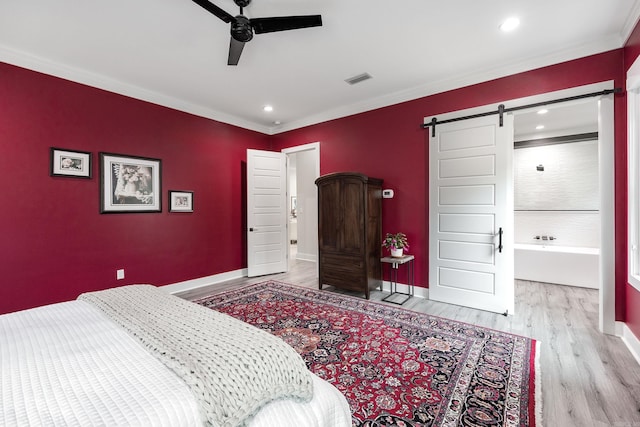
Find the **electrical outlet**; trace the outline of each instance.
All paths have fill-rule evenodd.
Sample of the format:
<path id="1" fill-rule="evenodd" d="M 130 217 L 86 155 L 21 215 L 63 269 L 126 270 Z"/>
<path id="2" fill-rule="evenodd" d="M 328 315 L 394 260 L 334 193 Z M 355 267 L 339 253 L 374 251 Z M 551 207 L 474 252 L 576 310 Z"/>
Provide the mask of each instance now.
<path id="1" fill-rule="evenodd" d="M 125 278 L 125 273 L 124 269 L 118 269 L 116 273 L 116 276 L 117 280 L 120 280 Z"/>

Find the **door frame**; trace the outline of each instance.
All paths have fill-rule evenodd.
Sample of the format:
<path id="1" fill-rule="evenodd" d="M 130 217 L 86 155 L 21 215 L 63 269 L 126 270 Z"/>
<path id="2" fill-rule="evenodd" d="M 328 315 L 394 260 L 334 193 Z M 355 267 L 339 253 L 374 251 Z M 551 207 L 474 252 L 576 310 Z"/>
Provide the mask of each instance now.
<path id="1" fill-rule="evenodd" d="M 287 148 L 281 150 L 281 152 L 287 156 L 287 188 L 288 204 L 291 198 L 290 196 L 289 179 L 289 155 L 304 152 L 312 152 L 315 157 L 314 161 L 315 171 L 314 175 L 316 180 L 320 175 L 320 142 L 317 141 Z M 287 272 L 289 269 L 290 260 L 287 255 Z M 315 188 L 315 198 L 317 201 L 317 188 Z M 314 228 L 317 229 L 317 216 L 316 219 L 316 223 Z M 285 214 L 288 218 L 289 209 Z M 317 263 L 317 248 L 316 250 L 316 265 Z M 289 233 L 288 228 L 286 233 Z M 287 228 L 288 226 L 288 220 L 287 222 Z M 290 241 L 289 246 L 290 248 Z"/>
<path id="2" fill-rule="evenodd" d="M 599 289 L 599 328 L 601 332 L 616 335 L 615 314 L 615 209 L 613 198 L 615 194 L 614 170 L 614 108 L 613 95 L 608 95 L 600 98 L 598 113 L 599 129 L 598 148 L 599 154 L 600 212 L 600 255 L 599 260 L 600 266 Z M 504 104 L 509 108 L 550 101 L 562 98 L 582 95 L 614 88 L 614 80 L 601 82 L 522 98 L 512 99 L 467 109 L 435 114 L 425 117 L 424 123 L 428 124 L 433 116 L 440 120 L 445 120 L 482 113 L 489 111 L 498 111 L 498 104 Z M 431 224 L 428 228 L 431 235 Z"/>

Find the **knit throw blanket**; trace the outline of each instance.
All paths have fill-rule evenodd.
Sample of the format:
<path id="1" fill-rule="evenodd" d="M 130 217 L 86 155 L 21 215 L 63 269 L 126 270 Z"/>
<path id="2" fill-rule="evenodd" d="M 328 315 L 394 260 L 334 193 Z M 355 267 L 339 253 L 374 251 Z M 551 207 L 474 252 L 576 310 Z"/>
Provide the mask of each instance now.
<path id="1" fill-rule="evenodd" d="M 209 426 L 242 426 L 265 404 L 278 398 L 293 398 L 300 401 L 309 401 L 312 396 L 312 379 L 303 359 L 287 344 L 281 339 L 255 327 L 224 314 L 166 293 L 150 285 L 133 285 L 82 294 L 77 298 L 94 305 L 131 334 L 157 358 L 186 382 L 198 400 L 202 417 Z"/>

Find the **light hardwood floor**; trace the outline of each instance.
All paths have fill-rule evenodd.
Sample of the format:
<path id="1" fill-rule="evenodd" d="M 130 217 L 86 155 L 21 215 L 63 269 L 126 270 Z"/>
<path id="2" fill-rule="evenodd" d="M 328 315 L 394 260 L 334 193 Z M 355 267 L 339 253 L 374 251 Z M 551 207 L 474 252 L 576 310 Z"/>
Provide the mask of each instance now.
<path id="1" fill-rule="evenodd" d="M 416 298 L 412 298 L 404 304 L 404 308 L 530 337 L 540 341 L 540 357 L 542 388 L 543 422 L 537 427 L 640 427 L 640 366 L 619 338 L 601 334 L 598 330 L 598 294 L 596 290 L 516 280 L 516 315 L 507 317 L 497 314 Z M 181 297 L 191 300 L 246 285 L 272 279 L 317 289 L 316 263 L 311 262 L 293 261 L 289 273 L 233 280 L 208 287 L 181 293 Z M 380 301 L 389 292 L 372 291 L 371 300 Z"/>

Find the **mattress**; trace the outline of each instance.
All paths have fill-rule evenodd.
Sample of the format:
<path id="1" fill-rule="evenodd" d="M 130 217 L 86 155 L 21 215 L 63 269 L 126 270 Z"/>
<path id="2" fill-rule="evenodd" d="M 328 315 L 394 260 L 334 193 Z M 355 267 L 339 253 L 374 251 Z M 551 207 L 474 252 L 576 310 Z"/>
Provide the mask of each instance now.
<path id="1" fill-rule="evenodd" d="M 0 316 L 0 425 L 65 426 L 128 426 L 202 426 L 196 399 L 183 381 L 148 352 L 126 332 L 91 305 L 82 301 L 69 301 Z M 313 375 L 314 397 L 309 403 L 301 403 L 290 400 L 272 401 L 250 420 L 250 427 L 273 426 L 301 426 L 334 427 L 351 425 L 350 411 L 345 398 L 334 386 Z"/>

